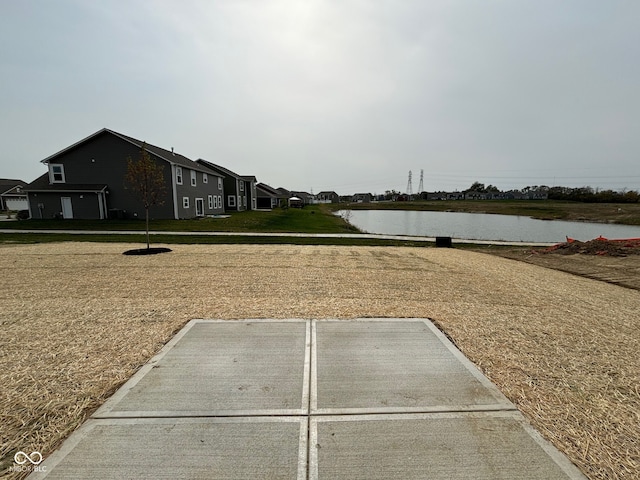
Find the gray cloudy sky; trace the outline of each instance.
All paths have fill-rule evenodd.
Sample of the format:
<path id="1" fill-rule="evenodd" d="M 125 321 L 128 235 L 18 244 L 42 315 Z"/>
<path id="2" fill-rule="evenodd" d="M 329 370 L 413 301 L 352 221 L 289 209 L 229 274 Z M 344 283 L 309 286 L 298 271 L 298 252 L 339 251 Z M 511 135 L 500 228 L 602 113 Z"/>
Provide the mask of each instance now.
<path id="1" fill-rule="evenodd" d="M 105 127 L 194 158 L 202 157 L 277 187 L 313 191 L 334 190 L 340 193 L 406 191 L 408 172 L 412 170 L 414 193 L 423 168 L 425 191 L 463 189 L 476 180 L 505 190 L 535 184 L 640 189 L 640 3 L 636 0 L 202 0 L 74 0 L 0 0 L 0 177 L 31 181 L 46 171 L 40 160 Z"/>

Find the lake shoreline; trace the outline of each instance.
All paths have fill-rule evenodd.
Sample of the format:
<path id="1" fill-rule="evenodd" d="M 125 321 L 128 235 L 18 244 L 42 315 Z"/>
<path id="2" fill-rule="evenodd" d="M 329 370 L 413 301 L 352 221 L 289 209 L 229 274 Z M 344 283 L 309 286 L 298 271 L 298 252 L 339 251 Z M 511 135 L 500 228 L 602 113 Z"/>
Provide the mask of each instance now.
<path id="1" fill-rule="evenodd" d="M 433 211 L 457 213 L 480 213 L 489 214 L 523 216 L 538 220 L 550 221 L 555 220 L 635 226 L 640 225 L 640 203 L 623 204 L 619 203 L 587 203 L 551 200 L 439 200 L 437 201 L 422 201 L 396 202 L 388 201 L 364 203 L 345 203 L 328 205 L 333 210 L 394 210 L 417 211 Z"/>
<path id="2" fill-rule="evenodd" d="M 429 237 L 450 237 L 456 239 L 479 241 L 495 241 L 529 243 L 560 243 L 569 238 L 585 241 L 600 237 L 613 239 L 636 238 L 640 237 L 640 227 L 635 225 L 623 225 L 612 223 L 579 221 L 575 220 L 543 220 L 522 215 L 513 215 L 473 212 L 385 209 L 360 209 L 339 210 L 335 213 L 354 227 L 364 232 L 380 235 L 399 235 Z"/>

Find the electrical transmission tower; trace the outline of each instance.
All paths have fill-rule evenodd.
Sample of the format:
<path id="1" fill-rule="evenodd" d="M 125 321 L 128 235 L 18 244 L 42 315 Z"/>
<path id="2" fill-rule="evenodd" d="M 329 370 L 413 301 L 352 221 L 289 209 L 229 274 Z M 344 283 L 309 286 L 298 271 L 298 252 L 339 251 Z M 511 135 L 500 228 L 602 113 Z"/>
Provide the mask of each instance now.
<path id="1" fill-rule="evenodd" d="M 406 192 L 408 197 L 410 198 L 411 197 L 413 193 L 412 188 L 412 173 L 410 170 L 408 174 L 408 179 L 407 190 Z"/>
<path id="2" fill-rule="evenodd" d="M 423 181 L 424 173 L 423 169 L 421 169 L 420 174 L 420 178 L 418 190 L 418 195 L 421 195 L 424 190 L 424 186 Z"/>

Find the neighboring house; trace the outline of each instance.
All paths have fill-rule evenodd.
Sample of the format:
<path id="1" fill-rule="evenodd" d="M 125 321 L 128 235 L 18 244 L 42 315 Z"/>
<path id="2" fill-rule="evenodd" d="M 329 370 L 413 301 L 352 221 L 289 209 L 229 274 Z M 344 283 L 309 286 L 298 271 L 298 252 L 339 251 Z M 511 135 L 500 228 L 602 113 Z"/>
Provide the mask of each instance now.
<path id="1" fill-rule="evenodd" d="M 259 183 L 256 185 L 257 199 L 257 209 L 271 209 L 285 205 L 288 197 L 289 196 L 282 193 L 276 189 L 264 183 Z"/>
<path id="2" fill-rule="evenodd" d="M 372 195 L 369 193 L 355 193 L 352 198 L 352 202 L 357 203 L 370 203 L 372 200 Z"/>
<path id="3" fill-rule="evenodd" d="M 251 206 L 246 209 L 257 210 L 257 189 L 256 191 L 257 180 L 255 176 L 243 176 L 241 177 L 245 184 L 245 188 L 246 196 L 247 200 L 244 200 L 247 202 L 245 206 Z"/>
<path id="4" fill-rule="evenodd" d="M 317 202 L 320 203 L 339 203 L 340 199 L 339 195 L 335 192 L 333 191 L 322 191 L 317 194 Z"/>
<path id="5" fill-rule="evenodd" d="M 202 167 L 207 169 L 212 172 L 223 177 L 225 196 L 224 201 L 226 211 L 243 211 L 257 208 L 256 177 L 252 176 L 241 176 L 226 168 L 203 159 L 198 159 L 196 162 Z"/>
<path id="6" fill-rule="evenodd" d="M 28 204 L 27 195 L 24 191 L 26 183 L 20 180 L 6 179 L 0 179 L 0 211 L 13 211 L 28 210 Z"/>
<path id="7" fill-rule="evenodd" d="M 462 200 L 465 198 L 465 194 L 462 192 L 425 192 L 420 195 L 425 196 L 425 200 Z"/>
<path id="8" fill-rule="evenodd" d="M 309 205 L 315 203 L 315 197 L 314 195 L 307 192 L 301 191 L 290 191 L 290 198 L 292 197 L 296 197 L 301 199 L 304 204 L 305 205 Z"/>
<path id="9" fill-rule="evenodd" d="M 150 217 L 157 219 L 183 219 L 224 213 L 223 198 L 223 178 L 180 154 L 160 148 L 105 128 L 42 160 L 48 168 L 47 172 L 24 188 L 28 195 L 31 218 L 67 218 L 90 219 L 123 218 L 144 218 L 145 214 L 142 202 L 136 193 L 124 182 L 129 158 L 138 160 L 143 144 L 151 159 L 161 167 L 165 180 L 165 191 L 161 205 L 150 206 Z"/>

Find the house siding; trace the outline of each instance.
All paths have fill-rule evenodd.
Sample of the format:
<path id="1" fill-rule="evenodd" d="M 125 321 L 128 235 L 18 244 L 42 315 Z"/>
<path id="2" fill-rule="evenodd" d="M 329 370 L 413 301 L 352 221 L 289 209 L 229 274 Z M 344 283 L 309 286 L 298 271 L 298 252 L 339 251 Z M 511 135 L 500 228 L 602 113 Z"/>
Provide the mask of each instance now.
<path id="1" fill-rule="evenodd" d="M 80 185 L 106 185 L 104 196 L 104 217 L 109 216 L 110 211 L 115 216 L 129 218 L 145 218 L 144 206 L 137 193 L 126 184 L 125 179 L 129 158 L 136 161 L 140 154 L 140 147 L 110 131 L 105 130 L 46 160 L 51 164 L 60 164 L 64 166 L 64 183 L 50 184 L 48 173 L 30 186 L 33 191 L 28 192 L 32 218 L 53 218 L 61 212 L 61 197 L 71 197 L 74 218 L 100 219 L 98 192 L 77 192 Z M 205 199 L 204 215 L 224 213 L 224 207 L 210 209 L 207 200 L 209 195 L 223 196 L 223 191 L 218 186 L 218 177 L 211 173 L 207 173 L 208 183 L 203 182 L 203 173 L 194 162 L 194 170 L 181 164 L 183 181 L 181 185 L 175 185 L 175 168 L 170 157 L 164 159 L 148 150 L 149 156 L 160 168 L 165 181 L 165 191 L 158 205 L 151 206 L 149 210 L 150 218 L 164 219 L 183 218 L 191 218 L 195 217 L 196 197 Z M 188 209 L 183 208 L 182 199 L 186 195 L 190 200 Z M 196 173 L 196 185 L 192 187 L 191 180 L 192 171 Z M 190 161 L 176 155 L 176 159 L 181 158 L 180 162 L 185 163 Z M 150 145 L 151 149 L 161 150 Z"/>
<path id="2" fill-rule="evenodd" d="M 144 218 L 145 214 L 144 208 L 137 194 L 125 185 L 125 177 L 127 170 L 127 158 L 131 157 L 134 161 L 139 158 L 140 148 L 105 131 L 84 144 L 79 145 L 57 157 L 51 163 L 64 165 L 65 183 L 60 185 L 68 185 L 94 183 L 108 185 L 106 197 L 107 210 L 119 210 L 125 212 L 126 218 Z M 149 156 L 161 167 L 165 180 L 166 190 L 161 204 L 150 207 L 150 218 L 173 218 L 174 214 L 171 198 L 171 172 L 168 164 L 152 155 Z M 47 212 L 51 209 L 60 209 L 59 198 L 71 196 L 74 204 L 74 218 L 100 218 L 94 214 L 86 217 L 92 210 L 88 208 L 75 209 L 75 194 L 56 192 L 53 206 L 47 203 Z M 86 202 L 77 202 L 81 205 Z"/>
<path id="3" fill-rule="evenodd" d="M 218 187 L 218 176 L 212 172 L 205 173 L 208 177 L 208 182 L 204 184 L 203 177 L 203 172 L 196 170 L 192 170 L 182 165 L 183 181 L 182 185 L 175 184 L 178 212 L 178 217 L 182 219 L 196 217 L 196 204 L 195 199 L 200 198 L 204 199 L 204 215 L 212 215 L 224 213 L 224 200 L 218 201 L 218 208 L 209 209 L 208 198 L 209 194 L 218 197 L 224 197 L 224 189 Z M 196 185 L 192 187 L 191 180 L 192 171 L 196 173 Z M 185 208 L 182 201 L 184 197 L 189 197 L 189 207 Z"/>
<path id="4" fill-rule="evenodd" d="M 226 211 L 241 211 L 255 209 L 257 205 L 256 178 L 253 176 L 241 176 L 225 168 L 202 159 L 196 161 L 206 169 L 223 177 L 224 191 L 224 207 Z"/>

